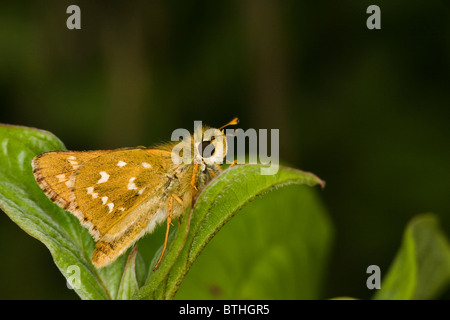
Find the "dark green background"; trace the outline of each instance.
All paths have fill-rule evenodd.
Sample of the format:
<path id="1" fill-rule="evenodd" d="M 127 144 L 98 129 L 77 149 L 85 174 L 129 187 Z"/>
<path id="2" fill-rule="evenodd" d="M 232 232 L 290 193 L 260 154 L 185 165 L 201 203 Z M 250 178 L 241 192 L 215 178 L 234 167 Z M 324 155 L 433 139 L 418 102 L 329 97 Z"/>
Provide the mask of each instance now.
<path id="1" fill-rule="evenodd" d="M 5 1 L 0 4 L 0 122 L 51 130 L 70 150 L 100 149 L 154 144 L 168 139 L 175 128 L 192 129 L 194 119 L 218 127 L 238 115 L 241 128 L 280 128 L 280 158 L 291 166 L 316 173 L 328 183 L 320 194 L 335 226 L 335 239 L 322 297 L 351 296 L 368 299 L 373 293 L 366 288 L 366 267 L 377 263 L 385 273 L 400 243 L 403 230 L 411 216 L 424 212 L 436 212 L 440 218 L 445 232 L 450 236 L 450 147 L 450 6 L 448 1 L 279 1 L 257 0 L 231 1 L 40 1 Z M 45 247 L 22 231 L 6 215 L 0 214 L 0 298 L 49 298 L 64 299 L 78 297 L 66 285 Z M 79 4 L 82 16 L 82 30 L 68 30 L 66 9 L 69 4 Z M 366 8 L 373 3 L 381 7 L 381 30 L 368 30 Z"/>

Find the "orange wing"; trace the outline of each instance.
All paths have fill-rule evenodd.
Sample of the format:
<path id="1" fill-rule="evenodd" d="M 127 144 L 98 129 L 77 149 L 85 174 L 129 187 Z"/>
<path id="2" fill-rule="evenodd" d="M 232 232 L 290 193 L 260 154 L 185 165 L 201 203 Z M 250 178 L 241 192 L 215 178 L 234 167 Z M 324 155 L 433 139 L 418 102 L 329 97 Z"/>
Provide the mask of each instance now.
<path id="1" fill-rule="evenodd" d="M 53 151 L 44 153 L 33 158 L 32 163 L 33 173 L 37 182 L 44 192 L 50 199 L 61 207 L 66 210 L 75 209 L 75 197 L 72 190 L 74 183 L 74 174 L 85 162 L 104 154 L 113 150 L 105 150 L 103 151 L 83 151 L 79 152 L 71 151 Z"/>

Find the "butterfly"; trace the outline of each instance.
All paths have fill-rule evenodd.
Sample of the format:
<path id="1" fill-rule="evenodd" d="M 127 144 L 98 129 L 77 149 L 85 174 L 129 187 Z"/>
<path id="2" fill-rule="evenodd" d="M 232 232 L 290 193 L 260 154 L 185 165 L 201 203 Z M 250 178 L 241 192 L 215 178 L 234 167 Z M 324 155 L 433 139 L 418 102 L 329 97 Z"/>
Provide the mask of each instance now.
<path id="1" fill-rule="evenodd" d="M 239 119 L 236 118 L 218 129 L 221 134 L 208 137 L 203 134 L 212 128 L 202 126 L 200 140 L 192 136 L 184 144 L 174 141 L 153 147 L 144 147 L 88 151 L 52 151 L 41 154 L 32 159 L 33 173 L 38 184 L 51 201 L 77 217 L 83 227 L 88 229 L 96 244 L 92 257 L 92 262 L 95 267 L 99 268 L 109 265 L 144 235 L 153 231 L 156 226 L 166 221 L 166 231 L 163 249 L 154 269 L 158 267 L 167 246 L 169 230 L 173 220 L 183 215 L 187 209 L 192 207 L 194 197 L 208 182 L 219 174 L 222 169 L 218 163 L 222 163 L 226 152 L 226 137 L 222 129 L 227 126 L 237 124 Z M 189 161 L 174 161 L 175 147 L 183 147 L 180 155 Z M 194 154 L 182 154 L 186 147 L 193 148 Z"/>

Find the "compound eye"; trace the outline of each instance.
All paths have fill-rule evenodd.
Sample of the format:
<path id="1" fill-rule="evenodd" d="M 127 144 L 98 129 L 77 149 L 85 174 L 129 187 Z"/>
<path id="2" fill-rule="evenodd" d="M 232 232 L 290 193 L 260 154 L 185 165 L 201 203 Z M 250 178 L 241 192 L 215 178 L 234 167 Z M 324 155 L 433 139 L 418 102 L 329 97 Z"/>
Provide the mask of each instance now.
<path id="1" fill-rule="evenodd" d="M 212 142 L 210 141 L 202 141 L 202 143 L 198 148 L 199 153 L 201 154 L 203 158 L 208 158 L 212 156 L 215 152 L 215 148 Z M 211 147 L 208 147 L 209 146 Z"/>

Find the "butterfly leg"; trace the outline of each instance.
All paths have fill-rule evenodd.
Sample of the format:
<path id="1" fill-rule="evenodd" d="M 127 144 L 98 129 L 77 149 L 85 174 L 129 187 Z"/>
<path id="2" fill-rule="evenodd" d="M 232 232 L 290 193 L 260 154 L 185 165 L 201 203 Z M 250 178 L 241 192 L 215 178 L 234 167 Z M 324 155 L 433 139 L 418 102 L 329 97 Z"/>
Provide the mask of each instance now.
<path id="1" fill-rule="evenodd" d="M 172 211 L 173 213 L 173 197 L 170 197 L 169 200 L 168 210 L 167 225 L 166 231 L 164 244 L 163 249 L 157 262 L 153 269 L 154 272 L 157 268 L 165 252 L 165 248 L 166 249 L 169 232 L 170 227 L 173 216 Z"/>
<path id="2" fill-rule="evenodd" d="M 228 166 L 228 168 L 229 168 L 237 164 L 237 160 L 232 161 L 226 160 L 226 163 L 231 165 Z"/>
<path id="3" fill-rule="evenodd" d="M 198 189 L 196 185 L 197 179 L 197 174 L 199 166 L 199 164 L 194 164 L 193 173 L 192 178 L 190 183 L 192 196 L 192 201 L 193 203 L 195 191 L 198 191 Z"/>
<path id="4" fill-rule="evenodd" d="M 197 186 L 196 188 L 197 173 L 199 165 L 200 164 L 194 164 L 193 174 L 192 177 L 190 185 L 191 185 L 192 189 L 198 191 Z"/>
<path id="5" fill-rule="evenodd" d="M 154 271 L 156 270 L 161 260 L 164 255 L 168 240 L 170 225 L 172 225 L 173 227 L 172 221 L 174 217 L 173 216 L 173 199 L 177 200 L 180 204 L 183 204 L 182 200 L 178 195 L 174 194 L 171 194 L 173 195 L 169 198 L 168 211 L 167 225 L 163 249 L 159 258 L 153 270 Z"/>

